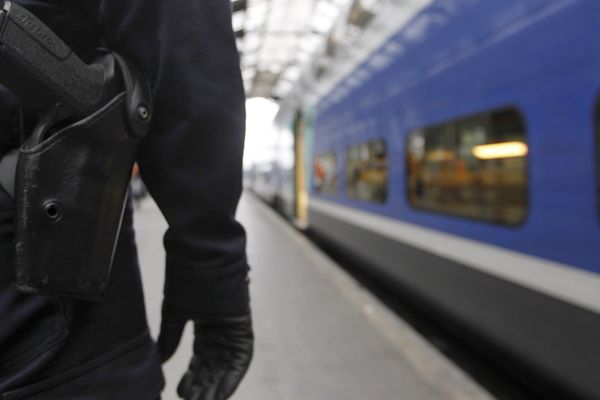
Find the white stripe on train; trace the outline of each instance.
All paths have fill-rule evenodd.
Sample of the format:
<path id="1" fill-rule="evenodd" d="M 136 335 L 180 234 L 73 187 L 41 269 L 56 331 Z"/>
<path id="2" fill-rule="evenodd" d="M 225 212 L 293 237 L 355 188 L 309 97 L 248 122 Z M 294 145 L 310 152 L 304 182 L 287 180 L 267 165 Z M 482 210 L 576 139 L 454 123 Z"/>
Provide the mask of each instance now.
<path id="1" fill-rule="evenodd" d="M 533 256 L 428 228 L 405 222 L 399 221 L 320 199 L 311 198 L 309 208 L 356 226 L 435 254 L 467 266 L 529 288 L 553 297 L 600 314 L 600 275 L 561 263 Z"/>

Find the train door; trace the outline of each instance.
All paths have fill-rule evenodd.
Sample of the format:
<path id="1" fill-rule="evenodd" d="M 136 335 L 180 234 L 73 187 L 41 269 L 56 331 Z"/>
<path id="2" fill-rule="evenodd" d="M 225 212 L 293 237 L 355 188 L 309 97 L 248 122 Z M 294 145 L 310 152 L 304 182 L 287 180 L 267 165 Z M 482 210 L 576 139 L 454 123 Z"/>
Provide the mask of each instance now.
<path id="1" fill-rule="evenodd" d="M 297 110 L 294 121 L 294 154 L 295 158 L 294 167 L 295 191 L 295 205 L 294 216 L 297 224 L 302 227 L 307 226 L 308 208 L 308 196 L 305 183 L 305 147 L 304 122 L 303 113 Z"/>

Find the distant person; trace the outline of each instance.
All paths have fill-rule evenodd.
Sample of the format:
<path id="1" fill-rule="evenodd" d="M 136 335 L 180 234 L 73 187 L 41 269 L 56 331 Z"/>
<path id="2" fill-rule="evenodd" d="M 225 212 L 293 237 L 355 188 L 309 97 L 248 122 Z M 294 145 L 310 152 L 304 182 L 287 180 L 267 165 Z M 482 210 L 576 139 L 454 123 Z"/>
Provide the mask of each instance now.
<path id="1" fill-rule="evenodd" d="M 137 163 L 135 163 L 132 173 L 131 184 L 130 183 L 131 191 L 131 197 L 136 208 L 140 206 L 142 201 L 147 195 L 147 191 L 145 186 L 141 178 L 139 171 L 139 167 Z"/>

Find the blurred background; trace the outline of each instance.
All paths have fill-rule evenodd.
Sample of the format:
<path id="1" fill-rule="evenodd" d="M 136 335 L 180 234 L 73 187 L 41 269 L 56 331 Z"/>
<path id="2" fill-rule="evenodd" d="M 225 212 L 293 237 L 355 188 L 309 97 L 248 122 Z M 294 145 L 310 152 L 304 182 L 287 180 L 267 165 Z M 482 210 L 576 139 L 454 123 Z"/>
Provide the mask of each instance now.
<path id="1" fill-rule="evenodd" d="M 244 174 L 245 191 L 238 216 L 247 228 L 258 343 L 255 361 L 235 399 L 600 399 L 600 152 L 599 127 L 600 59 L 599 2 L 556 0 L 232 0 L 233 22 L 247 97 L 247 129 Z M 147 293 L 160 290 L 160 244 L 164 223 L 152 202 L 141 200 L 138 221 Z M 166 366 L 168 399 L 188 361 L 183 351 Z M 156 333 L 160 300 L 147 295 L 150 317 Z M 189 332 L 183 345 L 192 346 Z"/>

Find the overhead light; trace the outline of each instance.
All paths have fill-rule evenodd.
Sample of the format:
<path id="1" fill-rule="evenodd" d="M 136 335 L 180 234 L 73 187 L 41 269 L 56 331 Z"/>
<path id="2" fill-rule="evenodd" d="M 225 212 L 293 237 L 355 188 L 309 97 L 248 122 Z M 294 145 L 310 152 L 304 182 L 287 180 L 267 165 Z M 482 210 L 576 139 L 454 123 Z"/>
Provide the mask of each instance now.
<path id="1" fill-rule="evenodd" d="M 472 153 L 476 158 L 484 160 L 493 159 L 523 157 L 528 154 L 528 147 L 525 143 L 517 141 L 507 142 L 480 145 L 473 147 Z"/>

